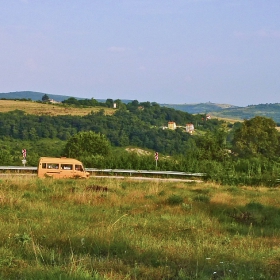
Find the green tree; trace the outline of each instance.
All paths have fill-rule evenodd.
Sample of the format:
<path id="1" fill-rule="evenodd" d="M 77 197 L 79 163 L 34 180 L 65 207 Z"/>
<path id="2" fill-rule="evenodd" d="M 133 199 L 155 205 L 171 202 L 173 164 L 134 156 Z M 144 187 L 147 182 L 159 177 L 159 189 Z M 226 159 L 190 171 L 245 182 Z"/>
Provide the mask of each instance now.
<path id="1" fill-rule="evenodd" d="M 81 158 L 91 156 L 104 156 L 102 157 L 109 155 L 111 151 L 111 145 L 109 141 L 107 139 L 105 135 L 91 131 L 84 131 L 76 134 L 71 137 L 67 142 L 65 147 L 64 154 L 69 157 Z"/>
<path id="2" fill-rule="evenodd" d="M 198 151 L 199 159 L 206 160 L 215 160 L 219 161 L 225 159 L 227 154 L 226 151 L 226 133 L 224 129 L 220 127 L 220 129 L 213 131 L 207 131 L 203 136 L 199 136 L 195 138 L 196 142 L 196 146 L 198 147 Z"/>
<path id="3" fill-rule="evenodd" d="M 0 156 L 1 164 L 3 165 L 7 165 L 11 164 L 12 160 L 12 159 L 9 149 L 8 151 L 6 147 L 5 149 L 1 149 L 0 152 Z"/>
<path id="4" fill-rule="evenodd" d="M 29 139 L 33 141 L 39 140 L 37 139 L 40 137 L 38 137 L 36 129 L 33 127 L 31 127 L 29 131 Z"/>
<path id="5" fill-rule="evenodd" d="M 108 108 L 113 108 L 114 101 L 112 100 L 114 99 L 107 99 L 105 103 Z"/>
<path id="6" fill-rule="evenodd" d="M 42 97 L 42 101 L 44 102 L 48 102 L 50 99 L 48 95 L 46 94 L 45 93 Z"/>
<path id="7" fill-rule="evenodd" d="M 122 110 L 126 110 L 126 105 L 119 99 L 118 99 L 114 101 L 116 104 L 117 109 Z"/>
<path id="8" fill-rule="evenodd" d="M 233 140 L 233 148 L 235 152 L 244 157 L 259 156 L 263 156 L 269 158 L 275 157 L 279 144 L 279 134 L 276 128 L 276 123 L 272 119 L 264 117 L 258 116 L 248 120 L 245 120 L 240 128 L 236 130 Z"/>
<path id="9" fill-rule="evenodd" d="M 74 105 L 79 106 L 80 105 L 79 101 L 75 98 L 73 97 L 71 97 L 67 99 L 62 101 L 63 104 Z"/>

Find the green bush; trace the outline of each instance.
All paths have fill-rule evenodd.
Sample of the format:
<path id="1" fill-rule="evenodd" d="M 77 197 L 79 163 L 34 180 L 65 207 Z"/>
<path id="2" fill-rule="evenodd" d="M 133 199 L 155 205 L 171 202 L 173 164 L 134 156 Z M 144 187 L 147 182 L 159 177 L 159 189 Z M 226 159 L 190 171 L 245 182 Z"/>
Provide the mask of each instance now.
<path id="1" fill-rule="evenodd" d="M 173 205 L 177 205 L 183 203 L 184 200 L 182 196 L 174 194 L 170 195 L 172 196 L 169 196 L 167 200 L 168 204 Z"/>

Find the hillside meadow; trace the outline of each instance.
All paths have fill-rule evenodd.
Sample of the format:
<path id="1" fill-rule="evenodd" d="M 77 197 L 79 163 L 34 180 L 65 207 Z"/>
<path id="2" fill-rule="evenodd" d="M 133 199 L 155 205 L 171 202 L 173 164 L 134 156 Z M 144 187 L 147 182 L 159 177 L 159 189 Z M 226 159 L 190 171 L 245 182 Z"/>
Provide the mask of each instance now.
<path id="1" fill-rule="evenodd" d="M 92 177 L 87 180 L 66 180 L 39 179 L 34 176 L 17 176 L 9 175 L 0 179 L 0 279 L 147 279 L 280 279 L 280 249 L 280 197 L 278 188 L 223 186 L 207 182 L 197 183 L 134 180 L 129 178 L 121 179 Z"/>
<path id="2" fill-rule="evenodd" d="M 4 113 L 16 110 L 20 110 L 32 115 L 45 115 L 54 116 L 63 115 L 82 116 L 90 114 L 92 112 L 97 112 L 103 109 L 105 114 L 111 115 L 116 111 L 112 108 L 98 107 L 93 107 L 77 108 L 77 107 L 58 104 L 54 104 L 40 103 L 32 101 L 8 100 L 0 100 L 0 112 Z"/>
<path id="3" fill-rule="evenodd" d="M 4 113 L 16 110 L 20 110 L 32 115 L 46 115 L 53 116 L 64 115 L 83 116 L 87 115 L 93 112 L 97 112 L 101 110 L 104 110 L 105 115 L 112 115 L 116 110 L 116 109 L 97 106 L 98 107 L 80 107 L 58 104 L 53 104 L 37 102 L 33 101 L 11 100 L 0 100 L 0 112 Z M 212 116 L 212 118 L 216 118 L 222 120 L 226 122 L 231 123 L 242 121 L 242 118 L 231 118 L 215 116 L 215 112 Z"/>

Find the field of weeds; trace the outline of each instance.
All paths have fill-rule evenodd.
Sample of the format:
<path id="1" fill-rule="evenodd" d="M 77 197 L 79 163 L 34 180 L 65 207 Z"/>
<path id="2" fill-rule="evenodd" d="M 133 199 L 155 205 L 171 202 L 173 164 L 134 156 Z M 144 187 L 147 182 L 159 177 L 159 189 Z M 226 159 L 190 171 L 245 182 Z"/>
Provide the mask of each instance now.
<path id="1" fill-rule="evenodd" d="M 11 177 L 0 180 L 0 279 L 161 279 L 280 279 L 280 251 L 280 197 L 278 188 L 230 187 L 204 183 L 161 182 L 134 181 L 127 179 L 116 179 L 62 180 Z"/>

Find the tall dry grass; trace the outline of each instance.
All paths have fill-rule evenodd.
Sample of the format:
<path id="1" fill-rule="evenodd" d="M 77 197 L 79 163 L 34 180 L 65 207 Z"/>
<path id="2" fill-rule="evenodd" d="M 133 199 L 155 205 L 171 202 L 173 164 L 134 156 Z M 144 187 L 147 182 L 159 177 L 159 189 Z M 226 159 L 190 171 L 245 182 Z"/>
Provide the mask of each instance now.
<path id="1" fill-rule="evenodd" d="M 116 111 L 111 108 L 99 107 L 79 108 L 71 106 L 64 106 L 53 104 L 41 103 L 30 101 L 4 100 L 0 100 L 0 112 L 4 112 L 4 113 L 16 110 L 20 110 L 33 115 L 47 115 L 52 116 L 63 115 L 82 116 L 90 114 L 92 112 L 97 112 L 103 109 L 106 115 L 111 115 Z"/>
<path id="2" fill-rule="evenodd" d="M 205 183 L 194 184 L 184 183 L 134 181 L 127 179 L 102 179 L 92 178 L 88 180 L 40 180 L 36 178 L 21 178 L 12 176 L 0 181 L 0 269 L 1 279 L 275 279 L 279 276 L 279 243 L 280 239 L 279 190 L 275 189 L 243 187 L 239 188 Z"/>

